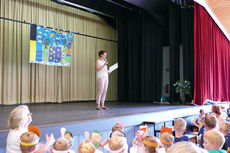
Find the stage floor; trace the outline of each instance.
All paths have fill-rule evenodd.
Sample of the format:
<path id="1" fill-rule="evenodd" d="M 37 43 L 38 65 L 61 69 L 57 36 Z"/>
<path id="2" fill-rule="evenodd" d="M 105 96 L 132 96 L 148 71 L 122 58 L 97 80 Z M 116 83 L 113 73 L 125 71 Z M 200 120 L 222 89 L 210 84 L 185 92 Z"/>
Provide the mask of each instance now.
<path id="1" fill-rule="evenodd" d="M 32 124 L 36 126 L 49 126 L 61 124 L 65 124 L 79 122 L 99 119 L 115 117 L 131 115 L 146 113 L 151 113 L 155 112 L 171 110 L 181 108 L 179 109 L 199 107 L 201 106 L 183 105 L 162 105 L 150 103 L 138 102 L 120 102 L 112 101 L 110 102 L 106 102 L 106 106 L 110 108 L 106 110 L 96 110 L 96 106 L 95 102 L 72 102 L 57 104 L 59 103 L 28 104 L 30 110 L 33 114 L 32 117 L 33 119 Z M 16 107 L 15 105 L 13 106 L 0 106 L 0 112 L 1 116 L 0 121 L 0 130 L 8 130 L 7 122 L 9 113 L 12 109 Z"/>

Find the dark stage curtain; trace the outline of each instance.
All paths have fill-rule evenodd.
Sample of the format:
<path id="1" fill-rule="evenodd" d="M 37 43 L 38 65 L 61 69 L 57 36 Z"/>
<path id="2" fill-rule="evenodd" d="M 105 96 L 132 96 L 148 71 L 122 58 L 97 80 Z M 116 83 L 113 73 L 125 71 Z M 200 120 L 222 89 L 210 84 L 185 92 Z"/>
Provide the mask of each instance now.
<path id="1" fill-rule="evenodd" d="M 194 87 L 194 8 L 189 6 L 188 7 L 184 7 L 181 9 L 182 25 L 182 38 L 183 56 L 183 70 L 184 80 L 186 80 L 190 81 L 191 85 L 192 93 L 191 95 L 193 95 Z M 192 97 L 187 97 L 187 100 L 191 100 L 194 98 Z"/>
<path id="2" fill-rule="evenodd" d="M 216 24 L 203 7 L 196 3 L 194 5 L 194 46 L 195 52 L 194 56 L 195 60 L 195 74 L 194 78 L 195 82 L 194 99 L 196 104 L 202 104 L 206 99 L 210 99 L 216 101 L 230 101 L 230 43 Z"/>
<path id="3" fill-rule="evenodd" d="M 118 100 L 135 101 L 159 101 L 161 97 L 162 79 L 162 42 L 162 32 L 161 27 L 157 25 L 151 17 L 140 14 L 124 14 L 118 18 L 118 61 L 119 65 L 118 74 Z"/>
<path id="4" fill-rule="evenodd" d="M 181 5 L 171 4 L 169 8 L 169 37 L 170 55 L 170 103 L 174 102 L 175 101 L 179 101 L 180 97 L 175 91 L 174 83 L 178 80 L 180 80 L 180 53 L 181 35 Z"/>

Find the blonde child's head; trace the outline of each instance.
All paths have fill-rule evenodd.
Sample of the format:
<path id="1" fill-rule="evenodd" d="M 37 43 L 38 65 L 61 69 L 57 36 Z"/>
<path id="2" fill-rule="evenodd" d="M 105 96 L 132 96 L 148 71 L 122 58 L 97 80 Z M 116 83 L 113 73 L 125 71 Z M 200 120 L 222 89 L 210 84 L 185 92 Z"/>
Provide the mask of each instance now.
<path id="1" fill-rule="evenodd" d="M 119 135 L 115 135 L 111 137 L 109 141 L 109 144 L 110 152 L 122 152 L 124 148 L 125 142 L 124 137 L 118 136 Z"/>
<path id="2" fill-rule="evenodd" d="M 58 141 L 57 139 L 53 145 L 53 150 L 58 151 L 68 151 L 69 147 L 69 141 L 65 138 L 61 137 L 63 138 L 59 138 Z"/>
<path id="3" fill-rule="evenodd" d="M 145 136 L 142 140 L 143 146 L 144 144 L 144 149 L 146 153 L 156 153 L 159 147 L 160 142 L 156 137 L 152 136 Z"/>
<path id="4" fill-rule="evenodd" d="M 176 120 L 174 124 L 174 126 L 175 132 L 182 133 L 184 133 L 186 129 L 187 124 L 185 120 L 181 118 L 180 118 Z"/>
<path id="5" fill-rule="evenodd" d="M 32 120 L 31 114 L 27 106 L 25 105 L 20 105 L 15 108 L 10 112 L 8 121 L 8 125 L 11 129 L 22 128 L 27 128 L 30 123 Z"/>
<path id="6" fill-rule="evenodd" d="M 99 147 L 100 143 L 101 145 L 102 138 L 101 134 L 97 132 L 93 132 L 90 136 L 89 138 L 92 142 L 95 147 Z"/>
<path id="7" fill-rule="evenodd" d="M 112 132 L 116 131 L 120 131 L 123 132 L 124 131 L 123 126 L 118 123 L 116 123 L 112 128 Z"/>
<path id="8" fill-rule="evenodd" d="M 35 147 L 39 140 L 39 138 L 35 133 L 31 132 L 26 132 L 22 134 L 20 138 L 20 149 L 22 153 L 30 153 L 34 151 Z"/>
<path id="9" fill-rule="evenodd" d="M 208 150 L 217 150 L 221 149 L 225 141 L 224 135 L 220 132 L 216 130 L 210 130 L 204 133 L 204 144 L 203 144 L 205 149 Z"/>
<path id="10" fill-rule="evenodd" d="M 173 145 L 168 149 L 167 153 L 208 153 L 207 151 L 199 147 L 198 147 L 193 143 L 185 141 L 180 141 L 182 142 L 179 142 Z"/>
<path id="11" fill-rule="evenodd" d="M 216 126 L 218 121 L 217 120 L 216 116 L 215 116 L 211 114 L 206 114 L 204 121 L 205 125 L 205 128 L 209 130 L 210 129 L 214 129 Z"/>
<path id="12" fill-rule="evenodd" d="M 171 134 L 167 132 L 163 132 L 162 134 L 161 132 L 160 139 L 161 143 L 162 143 L 166 151 L 167 151 L 167 150 L 171 145 L 172 147 L 172 145 L 174 141 L 174 136 Z"/>
<path id="13" fill-rule="evenodd" d="M 222 134 L 227 135 L 230 131 L 230 122 L 225 121 L 221 123 L 219 129 Z"/>
<path id="14" fill-rule="evenodd" d="M 78 153 L 93 153 L 97 150 L 96 149 L 93 144 L 92 144 L 90 140 L 83 140 L 83 142 L 79 145 L 78 149 Z"/>

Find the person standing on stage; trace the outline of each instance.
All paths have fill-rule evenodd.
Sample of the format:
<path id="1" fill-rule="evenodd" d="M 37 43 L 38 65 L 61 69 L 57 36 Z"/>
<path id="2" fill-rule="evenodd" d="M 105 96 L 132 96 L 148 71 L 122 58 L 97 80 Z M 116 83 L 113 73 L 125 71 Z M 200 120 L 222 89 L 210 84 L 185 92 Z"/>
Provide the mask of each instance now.
<path id="1" fill-rule="evenodd" d="M 106 97 L 108 85 L 108 72 L 107 67 L 108 63 L 106 58 L 107 54 L 106 51 L 102 50 L 98 53 L 100 58 L 96 61 L 96 69 L 97 75 L 98 91 L 96 100 L 97 106 L 96 110 L 107 109 L 109 109 L 108 108 L 104 106 L 104 102 Z M 101 108 L 100 106 L 101 104 Z"/>

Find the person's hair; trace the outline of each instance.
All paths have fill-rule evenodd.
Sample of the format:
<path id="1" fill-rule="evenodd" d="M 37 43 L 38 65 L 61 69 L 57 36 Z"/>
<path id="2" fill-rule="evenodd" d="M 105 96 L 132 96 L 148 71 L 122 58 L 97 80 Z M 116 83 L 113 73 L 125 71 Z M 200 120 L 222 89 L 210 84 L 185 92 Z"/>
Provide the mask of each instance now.
<path id="1" fill-rule="evenodd" d="M 99 57 L 101 57 L 101 55 L 102 55 L 107 52 L 104 50 L 100 50 L 98 53 Z"/>
<path id="2" fill-rule="evenodd" d="M 219 105 L 215 104 L 213 105 L 212 106 L 212 112 L 218 115 L 221 115 L 221 109 Z"/>
<path id="3" fill-rule="evenodd" d="M 96 150 L 92 143 L 88 140 L 83 140 L 81 144 L 79 145 L 78 149 L 78 153 L 94 153 Z"/>
<path id="4" fill-rule="evenodd" d="M 20 138 L 20 149 L 22 153 L 29 153 L 33 151 L 34 150 L 37 143 L 33 145 L 27 146 L 22 143 L 32 143 L 37 141 L 35 140 L 39 138 L 35 136 L 37 135 L 36 134 L 32 132 L 26 132 L 22 134 Z"/>
<path id="5" fill-rule="evenodd" d="M 109 147 L 110 149 L 115 151 L 121 149 L 123 147 L 124 143 L 122 143 L 123 139 L 122 141 L 122 137 L 115 135 L 111 137 L 109 141 Z"/>
<path id="6" fill-rule="evenodd" d="M 209 128 L 214 129 L 216 126 L 218 121 L 217 120 L 216 116 L 215 116 L 211 114 L 206 114 L 204 120 L 205 126 L 207 126 Z"/>
<path id="7" fill-rule="evenodd" d="M 201 148 L 195 145 L 194 143 L 185 141 L 180 141 L 182 142 L 179 142 L 171 146 L 166 153 L 208 153 L 208 151 Z"/>
<path id="8" fill-rule="evenodd" d="M 156 137 L 152 136 L 145 136 L 142 140 L 143 143 L 146 151 L 149 153 L 156 153 L 159 147 L 160 142 L 159 141 Z M 148 144 L 144 143 L 147 142 L 148 142 Z"/>
<path id="9" fill-rule="evenodd" d="M 200 114 L 204 112 L 203 108 L 202 110 L 201 108 L 199 112 Z"/>
<path id="10" fill-rule="evenodd" d="M 224 134 L 228 134 L 230 131 L 230 122 L 224 121 L 220 124 L 220 127 L 218 128 L 222 129 L 220 130 L 224 132 Z"/>
<path id="11" fill-rule="evenodd" d="M 116 123 L 112 128 L 112 132 L 116 131 L 120 131 L 123 132 L 123 127 L 118 123 Z"/>
<path id="12" fill-rule="evenodd" d="M 178 132 L 184 132 L 184 131 L 186 128 L 187 124 L 185 120 L 181 118 L 180 118 L 175 121 L 174 126 L 176 129 L 174 129 Z"/>
<path id="13" fill-rule="evenodd" d="M 205 139 L 211 143 L 212 144 L 216 144 L 216 148 L 215 148 L 216 150 L 221 149 L 224 143 L 225 143 L 225 139 L 223 134 L 220 132 L 216 130 L 210 130 L 204 133 L 204 139 Z"/>
<path id="14" fill-rule="evenodd" d="M 11 111 L 9 115 L 8 124 L 9 128 L 13 129 L 23 127 L 27 119 L 27 115 L 29 112 L 29 110 L 27 106 L 25 105 L 22 105 L 18 106 Z"/>
<path id="15" fill-rule="evenodd" d="M 58 141 L 57 139 L 53 145 L 53 149 L 57 151 L 65 151 L 69 149 L 69 144 L 67 139 L 65 138 L 59 138 Z"/>
<path id="16" fill-rule="evenodd" d="M 95 132 L 93 132 L 90 136 L 89 138 L 92 142 L 94 145 L 100 145 L 102 140 L 102 138 L 100 134 Z"/>
<path id="17" fill-rule="evenodd" d="M 163 132 L 160 136 L 160 139 L 166 151 L 171 145 L 172 147 L 172 145 L 174 141 L 174 136 L 171 134 L 167 132 Z"/>

